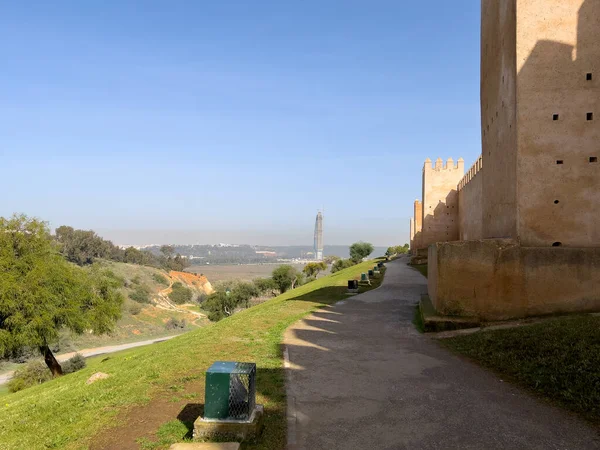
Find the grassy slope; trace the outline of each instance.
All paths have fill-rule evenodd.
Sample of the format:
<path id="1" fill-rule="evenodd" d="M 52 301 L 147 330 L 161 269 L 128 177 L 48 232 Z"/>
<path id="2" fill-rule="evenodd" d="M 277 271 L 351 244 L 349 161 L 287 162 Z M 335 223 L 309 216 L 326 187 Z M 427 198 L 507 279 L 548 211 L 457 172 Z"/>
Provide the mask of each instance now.
<path id="1" fill-rule="evenodd" d="M 508 329 L 482 332 L 439 341 L 445 346 L 472 359 L 515 382 L 595 422 L 600 424 L 600 317 L 586 315 L 557 318 L 533 325 Z"/>
<path id="2" fill-rule="evenodd" d="M 195 397 L 194 402 L 203 403 L 203 383 L 204 372 L 214 360 L 256 361 L 258 368 L 258 402 L 266 405 L 266 429 L 258 448 L 272 449 L 283 448 L 285 444 L 285 393 L 280 344 L 283 331 L 290 325 L 316 308 L 345 298 L 347 278 L 355 278 L 372 266 L 373 262 L 365 262 L 303 286 L 213 325 L 186 334 L 170 341 L 93 360 L 84 370 L 20 392 L 3 397 L 0 406 L 0 449 L 85 448 L 103 428 L 114 426 L 128 418 L 117 415 L 124 407 L 148 402 L 161 396 L 185 405 L 185 398 Z M 159 436 L 161 445 L 182 438 L 187 432 L 187 428 L 167 423 Z M 98 371 L 109 373 L 110 378 L 88 386 L 85 382 L 89 376 Z M 196 383 L 194 391 L 186 394 L 186 383 Z M 160 447 L 147 441 L 144 448 Z M 169 434 L 170 427 L 179 430 Z M 176 417 L 168 417 L 165 423 Z"/>

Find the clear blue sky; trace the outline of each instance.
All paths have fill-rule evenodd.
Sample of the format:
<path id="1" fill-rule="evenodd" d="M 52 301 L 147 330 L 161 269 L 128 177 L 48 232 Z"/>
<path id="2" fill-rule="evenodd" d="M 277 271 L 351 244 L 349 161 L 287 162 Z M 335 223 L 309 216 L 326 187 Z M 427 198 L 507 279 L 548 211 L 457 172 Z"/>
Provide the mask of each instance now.
<path id="1" fill-rule="evenodd" d="M 53 227 L 64 224 L 95 230 L 121 244 L 234 242 L 264 244 L 311 244 L 315 212 L 325 205 L 325 244 L 345 244 L 362 239 L 384 246 L 406 242 L 413 200 L 420 196 L 423 159 L 464 157 L 467 168 L 480 152 L 479 109 L 479 2 L 437 0 L 418 2 L 365 0 L 251 1 L 56 1 L 5 2 L 0 7 L 0 217 L 20 211 L 49 221 Z"/>

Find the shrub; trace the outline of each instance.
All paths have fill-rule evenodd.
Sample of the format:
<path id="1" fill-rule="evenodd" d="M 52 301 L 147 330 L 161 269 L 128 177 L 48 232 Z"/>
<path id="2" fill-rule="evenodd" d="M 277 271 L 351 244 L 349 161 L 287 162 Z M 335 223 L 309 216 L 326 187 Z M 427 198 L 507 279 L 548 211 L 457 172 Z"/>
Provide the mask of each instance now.
<path id="1" fill-rule="evenodd" d="M 172 291 L 169 295 L 170 300 L 177 304 L 182 304 L 189 303 L 191 300 L 193 295 L 192 290 L 186 287 L 180 282 L 175 282 L 172 287 Z"/>
<path id="2" fill-rule="evenodd" d="M 131 282 L 135 285 L 139 285 L 141 282 L 139 275 L 136 275 L 135 277 L 131 279 Z"/>
<path id="3" fill-rule="evenodd" d="M 152 279 L 159 284 L 166 286 L 170 285 L 169 284 L 169 282 L 167 278 L 163 275 L 159 273 L 153 273 L 152 275 Z"/>
<path id="4" fill-rule="evenodd" d="M 52 374 L 44 362 L 40 360 L 35 360 L 28 363 L 23 367 L 16 370 L 11 380 L 9 381 L 8 386 L 9 391 L 14 393 L 38 384 L 41 384 L 52 379 Z"/>
<path id="5" fill-rule="evenodd" d="M 142 308 L 142 307 L 139 303 L 133 302 L 129 305 L 128 310 L 131 315 L 137 315 L 141 312 Z"/>
<path id="6" fill-rule="evenodd" d="M 279 288 L 276 282 L 271 278 L 256 278 L 253 282 L 260 294 L 260 295 L 273 296 L 277 295 L 277 292 Z"/>
<path id="7" fill-rule="evenodd" d="M 129 298 L 135 302 L 147 304 L 151 302 L 149 289 L 145 286 L 136 286 L 133 292 L 129 293 Z"/>
<path id="8" fill-rule="evenodd" d="M 64 375 L 65 374 L 73 373 L 82 369 L 86 367 L 86 361 L 84 357 L 79 354 L 73 355 L 73 357 L 61 364 Z"/>
<path id="9" fill-rule="evenodd" d="M 273 270 L 272 274 L 272 278 L 278 287 L 281 293 L 283 293 L 290 289 L 293 289 L 298 286 L 302 284 L 301 282 L 303 277 L 302 273 L 297 271 L 293 266 L 289 265 L 282 265 Z"/>
<path id="10" fill-rule="evenodd" d="M 331 272 L 334 273 L 352 266 L 356 263 L 350 259 L 340 259 L 333 263 L 332 267 L 331 268 Z"/>
<path id="11" fill-rule="evenodd" d="M 360 241 L 351 245 L 349 250 L 350 254 L 350 258 L 356 263 L 360 262 L 367 257 L 373 252 L 374 248 L 372 244 Z"/>
<path id="12" fill-rule="evenodd" d="M 184 329 L 186 325 L 186 323 L 185 319 L 177 320 L 179 319 L 174 318 L 170 318 L 165 324 L 165 328 L 168 330 Z"/>

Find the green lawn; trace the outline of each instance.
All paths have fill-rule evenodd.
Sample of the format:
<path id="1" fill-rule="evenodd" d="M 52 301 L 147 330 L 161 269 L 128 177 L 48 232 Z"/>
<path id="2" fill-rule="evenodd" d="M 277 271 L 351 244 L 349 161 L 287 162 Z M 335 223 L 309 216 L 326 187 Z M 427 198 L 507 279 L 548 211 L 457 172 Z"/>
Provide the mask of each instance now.
<path id="1" fill-rule="evenodd" d="M 145 405 L 163 399 L 182 409 L 189 403 L 203 404 L 205 370 L 216 360 L 253 361 L 257 363 L 257 401 L 265 406 L 265 431 L 260 442 L 247 448 L 275 449 L 284 448 L 286 440 L 285 383 L 280 344 L 284 330 L 291 324 L 315 309 L 345 298 L 347 280 L 358 277 L 374 264 L 372 260 L 317 280 L 217 323 L 162 343 L 94 359 L 81 371 L 17 393 L 3 396 L 0 405 L 0 449 L 86 448 L 105 428 L 121 426 L 108 434 L 118 435 L 119 429 L 128 428 L 129 416 L 123 412 L 134 405 Z M 182 440 L 189 432 L 190 422 L 176 420 L 176 414 L 166 415 L 156 427 L 157 435 L 139 441 L 143 448 L 167 448 L 170 443 Z M 99 371 L 109 374 L 110 378 L 88 386 L 84 383 L 90 375 Z M 377 287 L 382 278 L 375 280 L 370 289 Z"/>
<path id="2" fill-rule="evenodd" d="M 571 410 L 600 425 L 600 317 L 587 315 L 551 319 L 537 324 L 508 329 L 480 332 L 439 341 L 445 346 L 464 355 L 510 380 L 527 388 Z"/>

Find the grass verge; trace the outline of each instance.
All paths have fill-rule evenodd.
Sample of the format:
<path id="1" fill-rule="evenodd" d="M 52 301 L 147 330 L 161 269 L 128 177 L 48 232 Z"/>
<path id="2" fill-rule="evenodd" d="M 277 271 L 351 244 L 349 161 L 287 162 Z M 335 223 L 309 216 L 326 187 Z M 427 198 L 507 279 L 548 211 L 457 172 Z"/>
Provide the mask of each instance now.
<path id="1" fill-rule="evenodd" d="M 596 424 L 600 424 L 600 317 L 587 315 L 552 319 L 533 325 L 500 330 L 482 332 L 441 340 L 441 344 L 456 352 L 464 355 L 516 383 L 556 403 L 577 413 Z"/>
<path id="2" fill-rule="evenodd" d="M 286 440 L 285 381 L 280 344 L 284 330 L 291 324 L 318 308 L 346 299 L 347 279 L 355 279 L 372 267 L 374 261 L 368 261 L 322 278 L 214 324 L 162 343 L 97 358 L 88 362 L 88 367 L 80 371 L 2 398 L 0 406 L 0 449 L 93 448 L 132 448 L 131 441 L 145 448 L 167 448 L 169 444 L 189 438 L 192 416 L 185 411 L 202 411 L 204 399 L 204 377 L 206 369 L 216 360 L 253 361 L 257 363 L 257 401 L 265 406 L 265 431 L 260 442 L 245 448 L 268 449 L 284 448 Z M 94 373 L 99 371 L 109 374 L 110 378 L 88 385 L 84 382 Z M 369 290 L 381 285 L 382 277 L 374 280 L 372 286 L 360 289 Z M 145 417 L 141 421 L 134 418 Z"/>
<path id="3" fill-rule="evenodd" d="M 427 278 L 428 274 L 428 265 L 426 264 L 417 264 L 413 265 L 410 265 L 410 266 L 418 271 Z"/>

